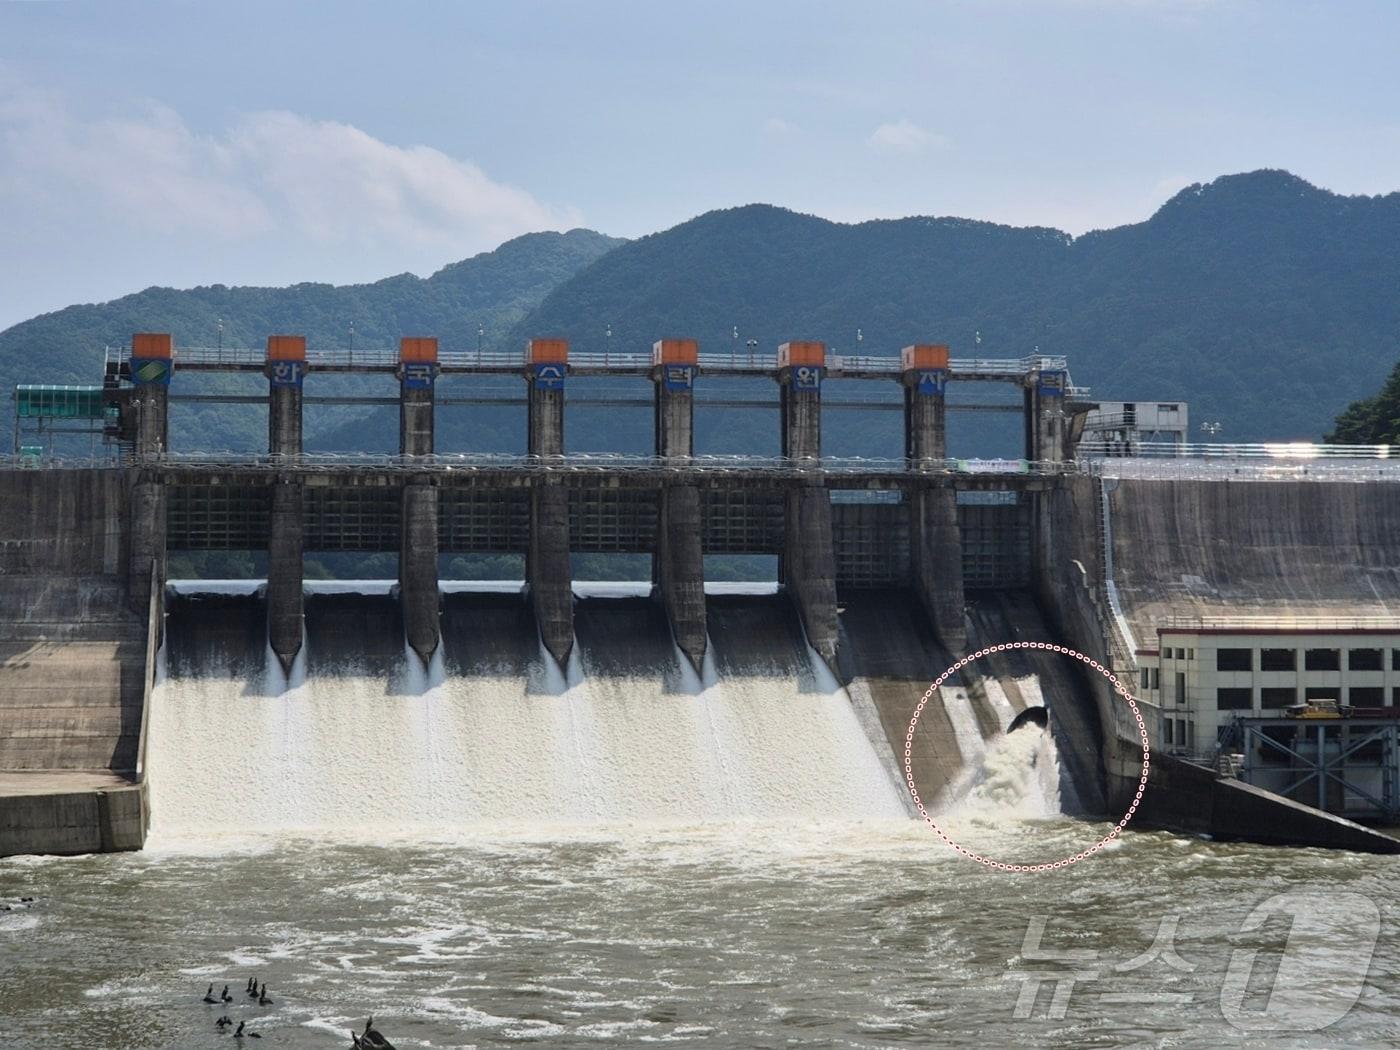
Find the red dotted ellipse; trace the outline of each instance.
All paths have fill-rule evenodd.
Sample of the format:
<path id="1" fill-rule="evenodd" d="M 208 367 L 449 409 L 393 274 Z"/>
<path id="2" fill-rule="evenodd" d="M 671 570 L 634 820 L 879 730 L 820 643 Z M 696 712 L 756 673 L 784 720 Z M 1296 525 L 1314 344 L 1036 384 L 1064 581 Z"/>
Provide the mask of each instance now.
<path id="1" fill-rule="evenodd" d="M 1147 785 L 1150 767 L 1150 743 L 1144 720 L 1134 698 L 1111 671 L 1089 657 L 1069 647 L 1042 642 L 1015 641 L 987 647 L 957 661 L 936 678 L 923 695 L 915 709 L 907 730 L 903 755 L 906 783 L 917 809 L 924 821 L 943 841 L 957 852 L 992 869 L 1015 872 L 1043 872 L 1067 867 L 1088 857 L 1116 838 L 1129 822 L 1139 806 Z M 1078 853 L 1052 861 L 1028 864 L 1003 862 L 980 854 L 963 846 L 950 837 L 931 817 L 921 799 L 914 779 L 912 767 L 912 744 L 919 720 L 925 707 L 942 684 L 958 670 L 987 655 L 1016 649 L 1039 649 L 1075 658 L 1104 676 L 1127 702 L 1135 718 L 1142 743 L 1142 770 L 1134 799 L 1123 816 L 1102 839 Z"/>

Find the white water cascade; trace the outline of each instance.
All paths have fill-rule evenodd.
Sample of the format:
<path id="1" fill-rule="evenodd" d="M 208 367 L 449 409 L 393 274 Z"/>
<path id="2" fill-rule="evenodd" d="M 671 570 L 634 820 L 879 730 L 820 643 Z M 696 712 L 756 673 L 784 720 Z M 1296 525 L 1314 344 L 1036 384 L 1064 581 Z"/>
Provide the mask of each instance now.
<path id="1" fill-rule="evenodd" d="M 477 659 L 463 673 L 465 654 L 451 652 L 447 635 L 428 667 L 409 651 L 388 674 L 349 663 L 326 670 L 311 637 L 287 676 L 269 651 L 261 675 L 241 672 L 203 655 L 164 677 L 151 701 L 148 762 L 154 842 L 264 832 L 365 837 L 444 834 L 482 824 L 595 825 L 635 822 L 679 824 L 754 818 L 842 820 L 903 817 L 903 801 L 843 692 L 829 675 L 782 673 L 761 664 L 719 672 L 713 646 L 698 674 L 677 651 L 671 667 L 659 668 L 640 660 L 635 670 L 594 673 L 588 647 L 580 640 L 563 671 L 542 650 L 523 667 Z"/>
<path id="2" fill-rule="evenodd" d="M 995 738 L 987 748 L 970 789 L 948 812 L 951 824 L 1002 828 L 1028 820 L 1056 818 L 1061 815 L 1060 772 L 1057 749 L 1049 731 L 1033 724 Z"/>

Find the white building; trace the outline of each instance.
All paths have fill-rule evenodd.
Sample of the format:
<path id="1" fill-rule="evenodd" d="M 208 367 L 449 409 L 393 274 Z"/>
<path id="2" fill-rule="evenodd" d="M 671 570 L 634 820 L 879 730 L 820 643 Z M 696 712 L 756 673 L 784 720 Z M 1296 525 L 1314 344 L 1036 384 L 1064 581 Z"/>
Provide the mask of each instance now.
<path id="1" fill-rule="evenodd" d="M 1356 708 L 1379 708 L 1400 704 L 1400 623 L 1379 627 L 1347 627 L 1336 625 L 1302 629 L 1279 626 L 1241 626 L 1238 622 L 1201 620 L 1191 624 L 1159 628 L 1157 650 L 1138 649 L 1139 688 L 1145 699 L 1161 706 L 1160 746 L 1171 752 L 1213 760 L 1221 730 L 1238 716 L 1279 717 L 1291 705 L 1310 699 L 1333 699 Z"/>

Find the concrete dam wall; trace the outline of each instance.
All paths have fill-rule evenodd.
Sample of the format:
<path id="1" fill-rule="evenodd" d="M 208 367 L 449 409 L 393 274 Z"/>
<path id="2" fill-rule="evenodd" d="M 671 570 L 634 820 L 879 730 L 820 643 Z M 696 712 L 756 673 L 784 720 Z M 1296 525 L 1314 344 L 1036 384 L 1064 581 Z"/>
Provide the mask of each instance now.
<path id="1" fill-rule="evenodd" d="M 925 707 L 914 742 L 913 770 L 920 795 L 934 812 L 960 798 L 990 746 L 1028 707 L 1046 707 L 1061 767 L 1060 797 L 1066 813 L 1098 817 L 1106 813 L 1099 756 L 1101 733 L 1091 693 L 1074 664 L 1054 654 L 1022 650 L 988 657 L 956 674 Z M 875 714 L 891 754 L 901 759 L 912 712 L 934 678 L 961 657 L 939 642 L 922 608 L 906 590 L 853 591 L 841 600 L 839 670 L 853 701 Z M 1034 598 L 1025 591 L 982 591 L 969 593 L 966 609 L 967 653 L 1006 641 L 1054 641 Z"/>
<path id="2" fill-rule="evenodd" d="M 531 576 L 536 593 L 438 593 L 433 577 L 399 581 L 423 600 L 405 603 L 401 594 L 293 593 L 304 633 L 291 661 L 271 651 L 268 591 L 210 597 L 168 596 L 164 681 L 148 700 L 159 620 L 166 494 L 158 471 L 12 471 L 0 478 L 10 508 L 1 532 L 0 699 L 0 852 L 65 852 L 138 847 L 144 839 L 148 772 L 158 830 L 326 829 L 349 822 L 408 829 L 503 819 L 591 821 L 816 813 L 850 817 L 908 814 L 901 762 L 908 719 L 931 679 L 966 651 L 1010 640 L 1062 641 L 1113 667 L 1105 582 L 1116 578 L 1127 620 L 1146 629 L 1152 617 L 1210 602 L 1319 610 L 1386 608 L 1395 590 L 1394 495 L 1373 486 L 1120 483 L 1110 494 L 1111 559 L 1105 557 L 1101 491 L 1094 477 L 1039 478 L 1007 519 L 1016 535 L 999 539 L 1000 517 L 985 514 L 979 546 L 1024 550 L 1031 586 L 964 590 L 967 518 L 954 504 L 953 491 L 916 486 L 902 506 L 910 527 L 908 586 L 893 587 L 834 571 L 818 550 L 840 546 L 823 531 L 804 533 L 811 573 L 784 558 L 787 585 L 779 594 L 687 592 L 684 618 L 664 583 L 648 596 L 576 597 L 567 580 Z M 931 700 L 915 745 L 918 788 L 936 810 L 959 799 L 998 737 L 1025 708 L 1045 704 L 1059 754 L 1060 798 L 1071 812 L 1121 814 L 1141 768 L 1136 726 L 1102 682 L 1054 654 L 1014 652 L 968 669 Z M 1217 780 L 1208 769 L 1157 761 L 1143 823 L 1248 836 L 1249 825 L 1280 825 L 1281 800 Z M 1369 847 L 1310 809 L 1287 806 L 1291 840 Z M 407 606 L 442 639 L 425 663 L 413 649 Z M 832 506 L 819 485 L 802 483 L 804 515 Z M 563 619 L 543 615 L 538 590 L 546 586 Z M 564 662 L 553 659 L 561 622 L 568 627 Z"/>
<path id="3" fill-rule="evenodd" d="M 80 852 L 140 844 L 144 836 L 144 817 L 136 781 L 148 647 L 148 610 L 133 602 L 127 584 L 131 556 L 128 479 L 121 471 L 0 471 L 0 725 L 0 841 L 0 854 L 35 848 L 53 852 Z"/>
<path id="4" fill-rule="evenodd" d="M 1400 483 L 1159 481 L 1124 479 L 1106 481 L 1111 518 L 1113 575 L 1124 612 L 1140 645 L 1155 649 L 1155 627 L 1171 617 L 1265 614 L 1298 617 L 1396 615 L 1400 610 Z"/>
<path id="5" fill-rule="evenodd" d="M 1264 615 L 1274 617 L 1395 614 L 1400 567 L 1400 485 L 1314 482 L 1118 480 L 1070 477 L 1043 501 L 1038 546 L 1038 592 L 1062 639 L 1104 664 L 1136 679 L 1127 645 L 1156 650 L 1156 629 L 1172 617 Z M 1160 752 L 1154 754 L 1149 785 L 1136 819 L 1142 824 L 1262 842 L 1324 845 L 1389 852 L 1400 851 L 1399 842 Z M 1104 783 L 1110 811 L 1121 814 L 1132 800 L 1141 768 L 1141 742 L 1127 705 L 1096 675 L 1089 680 L 1103 730 Z M 1120 615 L 1132 638 L 1119 644 L 1115 624 Z"/>
<path id="6" fill-rule="evenodd" d="M 3 473 L 0 522 L 0 685 L 7 699 L 0 711 L 0 770 L 64 769 L 134 771 L 137 758 L 147 618 L 129 607 L 126 593 L 127 547 L 125 478 L 116 472 L 76 471 L 50 475 L 28 472 Z"/>

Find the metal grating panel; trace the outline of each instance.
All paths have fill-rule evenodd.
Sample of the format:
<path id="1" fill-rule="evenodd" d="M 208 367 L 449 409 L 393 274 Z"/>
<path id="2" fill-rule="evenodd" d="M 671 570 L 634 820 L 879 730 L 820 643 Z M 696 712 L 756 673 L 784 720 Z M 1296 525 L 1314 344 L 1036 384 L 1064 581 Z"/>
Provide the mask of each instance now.
<path id="1" fill-rule="evenodd" d="M 169 486 L 167 493 L 167 548 L 173 550 L 254 550 L 267 548 L 270 510 L 270 490 L 264 486 L 201 485 L 197 486 Z"/>
<path id="2" fill-rule="evenodd" d="M 785 496 L 781 490 L 741 489 L 702 489 L 703 533 L 703 549 L 705 554 L 781 554 L 784 544 Z"/>
<path id="3" fill-rule="evenodd" d="M 304 496 L 304 550 L 309 551 L 363 551 L 367 552 L 398 551 L 400 544 L 402 490 L 397 487 L 363 487 L 329 488 L 308 486 Z"/>
<path id="4" fill-rule="evenodd" d="M 525 488 L 503 489 L 442 489 L 439 494 L 439 548 L 444 553 L 524 553 L 529 549 L 530 490 Z"/>
<path id="5" fill-rule="evenodd" d="M 659 493 L 655 490 L 602 489 L 598 490 L 571 490 L 570 495 L 570 548 L 572 552 L 652 552 L 656 543 Z"/>
<path id="6" fill-rule="evenodd" d="M 1029 585 L 1031 556 L 1030 535 L 1030 508 L 1028 504 L 992 505 L 963 504 L 957 508 L 962 538 L 964 585 L 966 589 L 999 589 L 1022 588 Z"/>
<path id="7" fill-rule="evenodd" d="M 837 586 L 857 588 L 904 586 L 910 582 L 910 557 L 908 507 L 901 503 L 883 502 L 832 502 L 832 521 Z"/>

